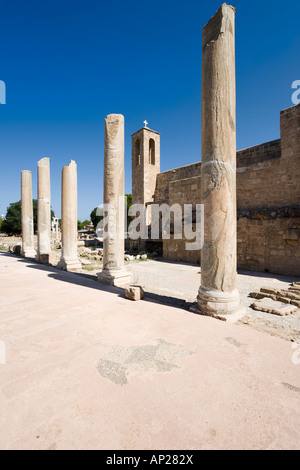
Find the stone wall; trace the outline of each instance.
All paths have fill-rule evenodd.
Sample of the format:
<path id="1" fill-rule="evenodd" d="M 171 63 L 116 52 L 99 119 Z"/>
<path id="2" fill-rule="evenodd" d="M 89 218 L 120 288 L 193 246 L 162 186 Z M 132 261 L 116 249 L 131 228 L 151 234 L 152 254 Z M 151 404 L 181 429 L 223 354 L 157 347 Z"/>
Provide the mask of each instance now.
<path id="1" fill-rule="evenodd" d="M 238 209 L 244 209 L 265 208 L 300 204 L 300 187 L 299 183 L 300 161 L 300 151 L 299 144 L 296 140 L 295 127 L 300 128 L 300 105 L 281 112 L 281 140 L 276 141 L 261 145 L 237 152 L 237 201 Z M 296 114 L 294 108 L 298 108 L 298 119 Z M 300 130 L 298 130 L 298 140 L 300 140 Z"/>
<path id="2" fill-rule="evenodd" d="M 268 272 L 300 276 L 300 206 L 275 208 L 268 210 L 255 210 L 242 212 L 238 211 L 238 232 L 237 249 L 238 267 L 241 269 L 263 272 Z"/>
<path id="3" fill-rule="evenodd" d="M 237 152 L 237 195 L 238 217 L 238 267 L 244 269 L 294 275 L 300 276 L 300 136 L 300 105 L 296 105 L 281 112 L 280 119 L 281 139 L 265 144 Z"/>
<path id="4" fill-rule="evenodd" d="M 201 162 L 197 162 L 186 166 L 174 169 L 158 174 L 157 176 L 155 193 L 154 194 L 154 202 L 162 204 L 163 203 L 169 203 L 169 198 L 170 190 L 169 186 L 172 182 L 176 182 L 197 176 L 200 177 L 201 173 Z M 185 190 L 185 194 L 190 198 L 191 194 L 187 194 Z M 189 186 L 185 182 L 185 187 Z"/>
<path id="5" fill-rule="evenodd" d="M 237 152 L 237 197 L 238 219 L 238 265 L 240 269 L 295 275 L 300 275 L 300 119 L 300 105 L 296 105 L 281 112 L 280 119 L 281 139 L 255 146 Z M 156 187 L 154 198 L 155 203 L 179 204 L 190 203 L 195 204 L 200 202 L 201 163 L 200 162 L 157 174 Z M 185 251 L 185 240 L 173 240 L 163 240 L 163 254 L 166 259 L 198 263 L 200 259 L 200 251 Z"/>
<path id="6" fill-rule="evenodd" d="M 281 140 L 280 139 L 273 141 L 241 150 L 237 151 L 237 169 L 257 164 L 261 164 L 262 162 L 272 160 L 281 157 Z"/>
<path id="7" fill-rule="evenodd" d="M 196 176 L 191 176 L 186 178 L 170 181 L 168 189 L 169 193 L 169 201 L 173 204 L 180 204 L 182 207 L 182 217 L 184 214 L 183 204 L 186 203 L 192 204 L 193 208 L 193 212 L 195 212 L 196 205 L 199 201 L 201 186 L 201 178 L 199 168 L 200 170 L 200 164 L 197 164 L 188 166 L 186 172 L 183 172 L 180 168 L 180 173 L 187 176 L 192 169 L 191 166 L 195 171 L 190 174 L 196 173 Z M 183 238 L 179 240 L 174 239 L 171 229 L 171 240 L 163 240 L 163 253 L 164 257 L 171 260 L 182 261 L 192 263 L 199 264 L 200 260 L 200 250 L 186 250 L 186 243 L 192 241 L 185 238 L 183 232 Z M 195 225 L 193 225 L 193 229 L 195 230 Z"/>

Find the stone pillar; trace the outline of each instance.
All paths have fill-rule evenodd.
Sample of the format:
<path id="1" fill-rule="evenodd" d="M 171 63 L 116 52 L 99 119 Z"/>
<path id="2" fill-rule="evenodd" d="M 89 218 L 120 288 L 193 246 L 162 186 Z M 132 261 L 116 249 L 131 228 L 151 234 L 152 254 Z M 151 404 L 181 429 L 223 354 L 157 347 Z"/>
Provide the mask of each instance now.
<path id="1" fill-rule="evenodd" d="M 22 256 L 29 258 L 33 258 L 36 256 L 36 252 L 34 248 L 34 229 L 33 210 L 32 187 L 32 176 L 30 171 L 25 170 L 21 172 L 21 209 L 22 231 Z"/>
<path id="2" fill-rule="evenodd" d="M 131 274 L 125 269 L 124 262 L 124 237 L 125 221 L 124 204 L 120 203 L 120 198 L 124 197 L 124 116 L 117 114 L 111 114 L 106 117 L 105 122 L 105 140 L 104 163 L 104 204 L 110 204 L 109 211 L 106 218 L 107 222 L 104 228 L 103 255 L 103 268 L 102 272 L 98 273 L 98 278 L 116 286 L 122 286 L 131 283 Z"/>
<path id="3" fill-rule="evenodd" d="M 62 244 L 62 253 L 60 262 L 58 263 L 58 267 L 67 271 L 77 271 L 81 269 L 81 263 L 78 257 L 77 246 L 77 233 L 78 235 L 77 221 L 77 166 L 75 162 L 71 160 L 70 164 L 62 169 L 62 191 L 61 214 Z"/>
<path id="4" fill-rule="evenodd" d="M 239 294 L 236 288 L 236 246 L 237 242 L 236 231 L 236 106 L 235 85 L 235 9 L 229 5 L 223 4 L 215 15 L 203 29 L 202 68 L 202 128 L 201 201 L 204 205 L 204 243 L 201 253 L 201 284 L 198 295 L 198 306 L 201 312 L 208 315 L 219 316 L 243 312 L 239 300 Z"/>
<path id="5" fill-rule="evenodd" d="M 38 163 L 38 247 L 37 260 L 42 263 L 48 263 L 51 250 L 50 239 L 51 241 L 51 218 L 50 195 L 50 163 L 49 158 L 43 158 Z"/>

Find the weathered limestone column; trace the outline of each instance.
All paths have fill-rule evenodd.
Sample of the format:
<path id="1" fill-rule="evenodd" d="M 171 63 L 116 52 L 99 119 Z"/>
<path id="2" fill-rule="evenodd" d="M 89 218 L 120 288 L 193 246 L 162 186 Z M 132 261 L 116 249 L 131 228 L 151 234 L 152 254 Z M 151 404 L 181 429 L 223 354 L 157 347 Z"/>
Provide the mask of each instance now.
<path id="1" fill-rule="evenodd" d="M 214 16 L 203 29 L 202 68 L 202 134 L 201 195 L 204 206 L 204 245 L 201 252 L 201 284 L 198 295 L 198 306 L 201 312 L 208 315 L 219 316 L 235 313 L 242 313 L 238 291 L 236 287 L 236 246 L 237 242 L 236 231 L 236 108 L 235 81 L 235 8 L 223 4 Z"/>
<path id="2" fill-rule="evenodd" d="M 33 258 L 36 256 L 36 252 L 34 248 L 34 227 L 33 210 L 32 187 L 32 176 L 30 171 L 25 170 L 21 172 L 21 209 L 22 231 L 22 256 L 29 258 Z"/>
<path id="3" fill-rule="evenodd" d="M 107 224 L 104 228 L 103 255 L 103 268 L 102 272 L 98 273 L 99 280 L 103 280 L 113 285 L 122 286 L 131 283 L 131 274 L 125 269 L 124 262 L 124 204 L 120 203 L 120 198 L 124 197 L 124 116 L 117 114 L 111 114 L 106 117 L 105 122 L 105 140 L 104 163 L 104 204 L 110 204 L 107 220 Z"/>
<path id="4" fill-rule="evenodd" d="M 72 159 L 70 164 L 62 169 L 62 189 L 61 212 L 62 247 L 62 253 L 60 262 L 58 263 L 58 267 L 67 271 L 77 271 L 81 269 L 81 263 L 78 257 L 77 246 L 77 220 L 77 165 Z"/>
<path id="5" fill-rule="evenodd" d="M 51 218 L 50 195 L 50 162 L 49 158 L 43 158 L 38 163 L 38 247 L 37 260 L 42 263 L 48 263 L 51 250 L 50 239 L 51 241 Z"/>

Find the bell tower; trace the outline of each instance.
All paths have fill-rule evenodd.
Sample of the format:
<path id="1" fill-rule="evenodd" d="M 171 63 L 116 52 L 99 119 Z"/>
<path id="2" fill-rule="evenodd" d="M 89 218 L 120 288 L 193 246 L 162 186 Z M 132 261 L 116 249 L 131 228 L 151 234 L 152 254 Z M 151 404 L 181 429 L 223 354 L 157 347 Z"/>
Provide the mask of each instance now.
<path id="1" fill-rule="evenodd" d="M 148 123 L 144 121 L 145 126 L 141 129 L 132 135 L 132 204 L 143 204 L 147 206 L 153 202 L 153 198 L 156 185 L 156 177 L 159 172 L 160 174 L 160 134 L 147 127 Z"/>

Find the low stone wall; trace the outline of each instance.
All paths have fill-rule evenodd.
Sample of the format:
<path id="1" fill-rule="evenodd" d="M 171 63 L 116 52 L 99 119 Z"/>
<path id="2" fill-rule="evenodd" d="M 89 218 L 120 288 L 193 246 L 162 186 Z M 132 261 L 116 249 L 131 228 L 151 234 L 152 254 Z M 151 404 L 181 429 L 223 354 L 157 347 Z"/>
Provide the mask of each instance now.
<path id="1" fill-rule="evenodd" d="M 174 261 L 185 262 L 199 265 L 201 261 L 200 258 L 201 254 L 200 250 L 188 251 L 185 246 L 187 240 L 177 240 L 172 239 L 168 240 L 163 240 L 163 258 Z"/>
<path id="2" fill-rule="evenodd" d="M 267 209 L 239 212 L 238 223 L 237 257 L 238 261 L 238 267 L 241 269 L 290 275 L 300 276 L 300 206 L 282 207 L 274 209 Z"/>

